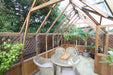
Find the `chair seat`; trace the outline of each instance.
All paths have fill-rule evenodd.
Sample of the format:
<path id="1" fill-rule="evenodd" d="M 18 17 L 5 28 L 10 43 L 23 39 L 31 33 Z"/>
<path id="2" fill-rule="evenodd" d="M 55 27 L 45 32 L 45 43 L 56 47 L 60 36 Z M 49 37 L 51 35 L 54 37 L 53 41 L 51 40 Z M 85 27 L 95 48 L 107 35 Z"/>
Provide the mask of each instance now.
<path id="1" fill-rule="evenodd" d="M 41 64 L 44 66 L 53 66 L 53 63 L 49 62 L 47 63 Z"/>
<path id="2" fill-rule="evenodd" d="M 72 70 L 62 70 L 62 74 L 65 75 L 75 75 L 75 72 Z"/>

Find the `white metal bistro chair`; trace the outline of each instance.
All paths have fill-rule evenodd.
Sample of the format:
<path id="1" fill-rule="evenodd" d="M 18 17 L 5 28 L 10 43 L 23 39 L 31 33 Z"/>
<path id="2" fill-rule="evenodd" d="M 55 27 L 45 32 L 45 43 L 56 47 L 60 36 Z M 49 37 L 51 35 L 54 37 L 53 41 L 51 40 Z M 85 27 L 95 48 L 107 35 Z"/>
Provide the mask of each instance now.
<path id="1" fill-rule="evenodd" d="M 76 54 L 77 55 L 76 49 L 72 47 L 68 47 L 67 49 L 66 47 L 66 52 L 72 54 Z"/>
<path id="2" fill-rule="evenodd" d="M 62 47 L 58 47 L 58 49 L 57 47 L 55 53 L 64 53 L 65 51 L 66 50 Z"/>
<path id="3" fill-rule="evenodd" d="M 39 70 L 39 75 L 54 75 L 54 70 L 53 63 L 51 63 L 50 59 L 47 59 L 39 56 L 35 56 L 33 59 L 34 62 L 38 67 L 40 71 Z"/>

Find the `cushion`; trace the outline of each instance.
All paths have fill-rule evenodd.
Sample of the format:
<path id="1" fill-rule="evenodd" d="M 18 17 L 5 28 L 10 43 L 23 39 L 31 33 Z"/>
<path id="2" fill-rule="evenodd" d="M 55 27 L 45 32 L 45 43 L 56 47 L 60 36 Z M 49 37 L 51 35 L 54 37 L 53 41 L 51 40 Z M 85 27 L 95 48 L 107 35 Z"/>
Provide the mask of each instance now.
<path id="1" fill-rule="evenodd" d="M 65 75 L 75 75 L 75 72 L 72 70 L 62 70 L 62 74 Z"/>
<path id="2" fill-rule="evenodd" d="M 53 66 L 53 63 L 49 62 L 47 63 L 41 64 L 44 66 Z"/>

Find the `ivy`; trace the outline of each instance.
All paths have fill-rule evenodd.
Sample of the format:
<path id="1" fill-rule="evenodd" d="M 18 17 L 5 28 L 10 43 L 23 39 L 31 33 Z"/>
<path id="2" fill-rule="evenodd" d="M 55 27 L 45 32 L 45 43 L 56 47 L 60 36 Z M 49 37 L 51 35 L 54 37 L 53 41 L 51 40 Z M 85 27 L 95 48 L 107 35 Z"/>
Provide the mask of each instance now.
<path id="1" fill-rule="evenodd" d="M 20 44 L 16 42 L 12 44 L 11 45 L 10 40 L 9 38 L 8 42 L 4 42 L 0 47 L 0 72 L 1 74 L 10 68 L 14 63 L 14 62 L 18 60 L 18 55 L 22 54 L 21 53 L 21 50 L 25 50 L 23 48 L 23 44 Z"/>

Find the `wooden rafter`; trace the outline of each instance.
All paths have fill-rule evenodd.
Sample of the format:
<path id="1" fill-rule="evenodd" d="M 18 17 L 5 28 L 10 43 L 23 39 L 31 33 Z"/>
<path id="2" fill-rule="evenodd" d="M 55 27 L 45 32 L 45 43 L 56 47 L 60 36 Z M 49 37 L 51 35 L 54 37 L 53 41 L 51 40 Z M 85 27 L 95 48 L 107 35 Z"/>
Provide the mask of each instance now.
<path id="1" fill-rule="evenodd" d="M 72 10 L 63 20 L 53 33 L 55 33 L 61 26 L 64 22 L 69 16 L 72 12 Z"/>
<path id="2" fill-rule="evenodd" d="M 38 33 L 46 21 L 48 17 L 49 17 L 56 5 L 57 4 L 54 4 L 49 12 L 43 21 L 40 26 L 37 30 L 36 35 Z"/>
<path id="3" fill-rule="evenodd" d="M 99 25 L 101 24 L 97 22 L 87 11 L 84 11 L 85 14 L 97 25 Z M 101 29 L 106 33 L 106 30 L 102 28 Z M 102 20 L 102 19 L 101 18 L 101 20 Z"/>
<path id="4" fill-rule="evenodd" d="M 107 17 L 105 17 L 99 13 L 95 11 L 90 10 L 85 8 L 82 8 L 82 10 L 85 10 L 92 13 L 103 17 L 105 18 Z M 113 20 L 113 17 L 108 16 L 107 19 L 112 20 Z"/>
<path id="5" fill-rule="evenodd" d="M 44 8 L 53 4 L 57 3 L 61 1 L 64 1 L 62 0 L 51 0 L 47 2 L 35 7 L 31 9 L 31 12 Z"/>
<path id="6" fill-rule="evenodd" d="M 21 34 L 26 24 L 28 15 L 27 14 L 27 16 L 22 27 L 20 31 L 20 35 Z M 30 10 L 34 7 L 35 7 L 36 4 L 38 0 L 34 0 L 32 5 L 30 9 Z M 28 14 L 31 12 L 29 10 Z"/>
<path id="7" fill-rule="evenodd" d="M 64 12 L 69 5 L 70 3 L 67 4 L 67 5 L 59 15 L 50 27 L 46 33 L 47 34 L 55 24 L 60 17 Z"/>
<path id="8" fill-rule="evenodd" d="M 40 0 L 44 3 L 46 3 L 48 1 Z M 51 4 L 49 7 L 52 8 Z"/>
<path id="9" fill-rule="evenodd" d="M 58 34 L 62 31 L 63 31 L 66 26 L 68 25 L 71 20 L 75 15 L 73 15 L 69 21 L 68 19 L 68 21 L 58 33 Z"/>
<path id="10" fill-rule="evenodd" d="M 74 20 L 72 25 L 68 30 L 68 28 L 67 26 L 66 33 L 74 26 L 74 24 L 80 19 L 78 17 L 74 19 L 75 21 L 74 23 Z M 65 32 L 66 31 L 62 32 L 62 33 L 58 41 L 58 45 L 59 43 L 62 38 L 62 36 Z M 77 18 L 78 18 L 78 19 L 77 20 Z"/>
<path id="11" fill-rule="evenodd" d="M 93 17 L 92 19 L 90 15 L 90 17 L 82 10 L 81 9 L 82 7 L 77 4 L 77 3 L 72 0 L 71 2 L 78 7 L 73 7 L 78 11 L 82 13 L 80 14 L 84 14 L 82 15 L 87 16 L 87 18 L 93 21 L 94 20 Z M 94 21 L 95 23 L 96 21 L 97 20 Z M 103 30 L 102 31 L 105 33 Z"/>
<path id="12" fill-rule="evenodd" d="M 79 0 L 94 10 L 102 15 L 107 18 L 108 16 L 109 15 L 105 13 L 93 5 L 89 4 L 86 0 Z"/>

